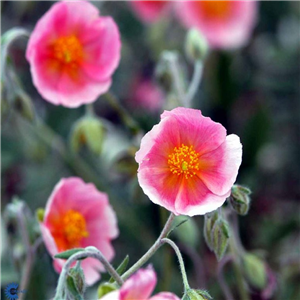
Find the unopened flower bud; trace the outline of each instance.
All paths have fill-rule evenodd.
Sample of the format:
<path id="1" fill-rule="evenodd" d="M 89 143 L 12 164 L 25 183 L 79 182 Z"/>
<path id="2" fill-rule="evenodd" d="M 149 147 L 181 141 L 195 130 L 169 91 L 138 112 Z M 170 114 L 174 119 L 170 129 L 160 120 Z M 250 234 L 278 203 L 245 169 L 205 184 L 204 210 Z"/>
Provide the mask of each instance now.
<path id="1" fill-rule="evenodd" d="M 155 76 L 158 83 L 161 87 L 161 88 L 167 92 L 170 92 L 172 88 L 173 84 L 173 78 L 170 70 L 169 63 L 165 58 L 164 53 L 163 53 L 155 69 Z"/>
<path id="2" fill-rule="evenodd" d="M 39 222 L 43 222 L 45 213 L 45 209 L 41 208 L 38 208 L 36 211 L 36 215 L 37 219 Z"/>
<path id="3" fill-rule="evenodd" d="M 206 57 L 208 50 L 208 44 L 205 37 L 203 36 L 201 32 L 194 28 L 193 28 L 188 31 L 186 38 L 185 44 L 185 48 L 186 56 L 193 62 L 200 60 L 202 60 Z"/>
<path id="4" fill-rule="evenodd" d="M 182 299 L 183 300 L 208 300 L 212 299 L 212 298 L 207 291 L 203 290 L 199 290 L 189 289 L 184 295 Z"/>
<path id="5" fill-rule="evenodd" d="M 260 258 L 253 254 L 249 253 L 248 253 L 243 256 L 242 261 L 243 269 L 246 277 L 250 284 L 254 287 L 261 290 L 266 286 L 267 282 L 267 273 L 266 266 L 263 260 L 260 259 Z"/>
<path id="6" fill-rule="evenodd" d="M 213 251 L 212 236 L 212 230 L 217 219 L 219 218 L 218 211 L 215 211 L 209 214 L 205 214 L 204 231 L 204 235 L 207 245 L 211 251 Z"/>
<path id="7" fill-rule="evenodd" d="M 212 232 L 212 240 L 213 250 L 219 262 L 221 260 L 225 253 L 226 252 L 229 240 L 229 230 L 228 223 L 224 220 L 220 218 L 220 219 L 215 222 Z"/>
<path id="8" fill-rule="evenodd" d="M 98 298 L 100 298 L 111 292 L 116 290 L 116 289 L 115 285 L 111 283 L 105 282 L 106 283 L 102 283 L 98 288 Z"/>
<path id="9" fill-rule="evenodd" d="M 84 274 L 82 269 L 80 266 L 76 266 L 76 267 L 70 269 L 69 272 L 69 277 L 70 275 L 73 279 L 77 289 L 80 294 L 83 295 L 86 287 Z"/>
<path id="10" fill-rule="evenodd" d="M 246 215 L 248 212 L 250 204 L 250 198 L 249 196 L 251 192 L 248 188 L 238 185 L 234 185 L 231 190 L 230 201 L 230 203 L 233 208 L 238 214 L 242 215 Z"/>
<path id="11" fill-rule="evenodd" d="M 104 135 L 104 131 L 103 126 L 101 122 L 98 118 L 91 116 L 86 116 L 81 119 L 74 124 L 73 129 L 71 135 L 71 147 L 74 152 L 78 152 L 82 145 L 86 145 L 90 151 L 98 155 L 101 153 Z"/>

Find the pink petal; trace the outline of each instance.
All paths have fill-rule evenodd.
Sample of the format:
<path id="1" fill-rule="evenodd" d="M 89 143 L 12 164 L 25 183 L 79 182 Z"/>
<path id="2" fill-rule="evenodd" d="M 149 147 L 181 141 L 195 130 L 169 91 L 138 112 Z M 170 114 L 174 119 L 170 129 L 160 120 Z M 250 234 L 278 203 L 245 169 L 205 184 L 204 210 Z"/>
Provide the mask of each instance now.
<path id="1" fill-rule="evenodd" d="M 224 195 L 216 195 L 211 192 L 202 181 L 201 179 L 196 176 L 188 179 L 185 179 L 183 183 L 175 201 L 175 210 L 177 215 L 186 215 L 190 216 L 199 215 L 203 215 L 209 212 L 213 211 L 222 206 L 228 196 L 229 196 L 231 192 L 230 188 Z"/>
<path id="2" fill-rule="evenodd" d="M 203 169 L 201 169 L 200 176 L 201 179 L 210 190 L 214 193 L 220 196 L 226 193 L 232 186 L 235 182 L 242 159 L 242 146 L 239 137 L 233 134 L 226 136 L 226 140 L 221 146 L 214 150 L 201 156 L 199 159 L 203 165 Z"/>
<path id="3" fill-rule="evenodd" d="M 177 6 L 177 10 L 179 18 L 185 26 L 189 28 L 194 27 L 198 28 L 206 37 L 211 47 L 218 48 L 223 48 L 227 49 L 239 47 L 244 45 L 250 37 L 253 28 L 256 22 L 257 16 L 257 1 L 230 1 L 230 11 L 226 18 L 220 18 L 207 16 L 199 4 L 200 1 L 181 1 Z"/>
<path id="4" fill-rule="evenodd" d="M 83 71 L 91 78 L 96 80 L 103 81 L 110 77 L 117 67 L 119 63 L 120 59 L 120 54 L 121 44 L 119 31 L 116 24 L 111 17 L 104 17 L 99 20 L 95 21 L 90 27 L 88 34 L 87 32 L 82 38 L 83 41 L 89 38 L 90 40 L 89 42 L 85 42 L 84 49 L 86 57 L 82 65 Z M 92 40 L 91 38 L 92 34 L 94 36 Z"/>
<path id="5" fill-rule="evenodd" d="M 220 146 L 224 142 L 226 135 L 226 130 L 220 123 L 214 122 L 208 117 L 203 116 L 200 110 L 179 107 L 169 111 L 165 111 L 161 116 L 161 120 L 170 119 L 175 119 L 177 122 L 177 126 L 180 136 L 180 142 L 175 146 L 181 146 L 182 143 L 189 146 L 193 145 L 195 150 L 200 154 L 202 154 L 212 150 Z M 171 126 L 167 122 L 165 126 Z"/>
<path id="6" fill-rule="evenodd" d="M 149 299 L 150 300 L 180 300 L 175 294 L 168 292 L 162 292 L 160 293 L 159 293 Z"/>
<path id="7" fill-rule="evenodd" d="M 121 288 L 120 291 L 120 300 L 139 300 L 148 299 L 151 294 L 153 291 L 157 281 L 155 272 L 154 271 L 151 267 L 146 268 L 148 269 L 141 269 L 138 271 L 127 280 L 125 282 Z"/>

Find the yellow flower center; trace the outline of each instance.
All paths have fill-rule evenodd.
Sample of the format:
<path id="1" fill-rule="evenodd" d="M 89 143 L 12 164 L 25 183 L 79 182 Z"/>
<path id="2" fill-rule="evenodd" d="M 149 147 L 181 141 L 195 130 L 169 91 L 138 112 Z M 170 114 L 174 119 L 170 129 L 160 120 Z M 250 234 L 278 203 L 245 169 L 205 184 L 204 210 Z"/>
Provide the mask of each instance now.
<path id="1" fill-rule="evenodd" d="M 73 62 L 77 63 L 81 61 L 83 56 L 83 49 L 81 44 L 77 37 L 73 35 L 70 36 L 62 37 L 61 37 L 57 39 L 54 43 L 53 49 L 54 51 L 54 57 L 60 61 L 61 62 L 67 64 L 69 64 Z"/>
<path id="2" fill-rule="evenodd" d="M 69 210 L 64 216 L 62 220 L 62 229 L 64 237 L 68 244 L 70 248 L 76 247 L 79 246 L 81 239 L 88 236 L 88 233 L 86 229 L 86 222 L 84 218 L 81 213 L 78 212 L 73 210 Z"/>
<path id="3" fill-rule="evenodd" d="M 198 1 L 200 7 L 204 13 L 204 15 L 208 17 L 208 18 L 223 19 L 224 19 L 229 16 L 230 12 L 230 5 L 231 5 L 230 1 Z"/>
<path id="4" fill-rule="evenodd" d="M 196 174 L 199 169 L 199 155 L 200 154 L 195 151 L 193 146 L 187 146 L 183 144 L 179 147 L 175 147 L 173 151 L 174 152 L 169 155 L 168 156 L 168 163 L 170 171 L 174 174 L 180 175 L 184 175 L 186 179 L 188 179 L 192 177 Z"/>

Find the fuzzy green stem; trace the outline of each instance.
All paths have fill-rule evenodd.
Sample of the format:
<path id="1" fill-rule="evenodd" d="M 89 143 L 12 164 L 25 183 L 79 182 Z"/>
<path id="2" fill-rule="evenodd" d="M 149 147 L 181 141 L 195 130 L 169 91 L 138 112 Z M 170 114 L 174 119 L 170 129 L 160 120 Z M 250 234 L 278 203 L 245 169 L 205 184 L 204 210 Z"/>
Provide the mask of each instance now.
<path id="1" fill-rule="evenodd" d="M 193 99 L 199 87 L 200 82 L 201 82 L 203 71 L 203 63 L 201 60 L 197 60 L 199 61 L 196 61 L 194 67 L 194 71 L 192 79 L 189 87 L 185 97 L 185 105 L 186 107 L 190 107 L 191 106 L 191 102 Z"/>
<path id="2" fill-rule="evenodd" d="M 178 259 L 181 272 L 183 281 L 184 288 L 184 292 L 188 291 L 190 289 L 186 273 L 185 268 L 184 262 L 180 251 L 176 244 L 171 240 L 167 238 L 163 238 L 161 241 L 162 245 L 163 244 L 167 243 L 168 244 L 172 247 L 176 254 Z"/>
<path id="3" fill-rule="evenodd" d="M 128 270 L 121 277 L 124 281 L 144 265 L 156 252 L 162 245 L 161 240 L 167 236 L 168 234 L 175 216 L 173 213 L 171 213 L 159 237 L 149 250 Z"/>
<path id="4" fill-rule="evenodd" d="M 55 294 L 54 300 L 62 300 L 64 296 L 65 290 L 65 285 L 68 274 L 68 272 L 72 264 L 76 261 L 83 258 L 90 257 L 97 259 L 102 263 L 107 271 L 114 279 L 119 286 L 123 285 L 123 281 L 122 279 L 117 272 L 98 249 L 94 247 L 87 247 L 86 249 L 80 252 L 73 254 L 67 261 L 64 266 L 60 275 L 57 287 L 56 296 Z"/>

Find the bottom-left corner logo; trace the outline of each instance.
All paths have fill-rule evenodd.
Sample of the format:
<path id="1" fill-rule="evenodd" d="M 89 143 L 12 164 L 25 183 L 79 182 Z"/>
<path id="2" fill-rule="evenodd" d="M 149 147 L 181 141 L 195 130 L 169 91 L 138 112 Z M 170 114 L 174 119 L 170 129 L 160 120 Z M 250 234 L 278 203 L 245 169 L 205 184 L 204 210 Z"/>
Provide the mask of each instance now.
<path id="1" fill-rule="evenodd" d="M 4 292 L 7 299 L 10 300 L 18 299 L 18 293 L 23 293 L 27 292 L 25 290 L 19 291 L 18 290 L 19 285 L 16 283 L 9 283 L 5 288 Z"/>

